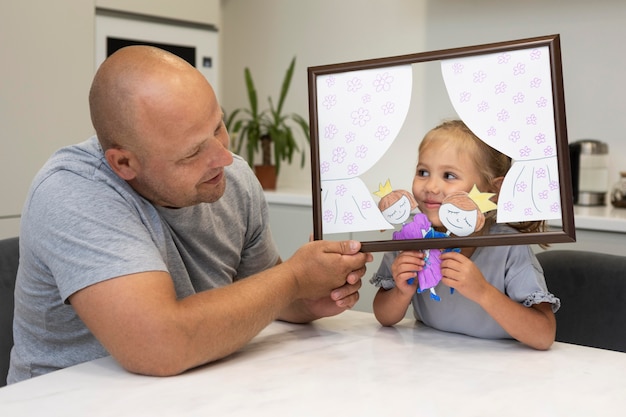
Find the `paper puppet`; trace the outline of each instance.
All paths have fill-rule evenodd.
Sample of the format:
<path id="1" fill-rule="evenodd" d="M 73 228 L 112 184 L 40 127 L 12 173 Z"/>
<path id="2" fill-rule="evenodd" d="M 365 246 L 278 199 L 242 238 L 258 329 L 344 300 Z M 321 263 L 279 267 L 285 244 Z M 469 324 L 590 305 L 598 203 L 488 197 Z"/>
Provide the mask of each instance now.
<path id="1" fill-rule="evenodd" d="M 450 233 L 459 236 L 468 236 L 481 230 L 485 223 L 484 213 L 496 209 L 497 205 L 489 199 L 496 194 L 490 193 L 481 193 L 475 185 L 469 193 L 461 191 L 452 193 L 443 199 L 439 212 L 439 219 L 448 232 L 440 232 L 435 230 L 425 214 L 417 212 L 410 221 L 409 216 L 417 207 L 417 203 L 412 194 L 405 190 L 393 190 L 389 180 L 383 185 L 379 185 L 379 190 L 373 193 L 381 198 L 378 204 L 380 210 L 387 221 L 393 224 L 402 224 L 401 230 L 393 232 L 393 240 L 449 237 Z M 436 293 L 435 288 L 442 278 L 440 256 L 442 252 L 451 251 L 461 252 L 457 247 L 453 249 L 428 249 L 423 251 L 425 264 L 423 270 L 417 273 L 418 285 L 418 292 L 429 290 L 431 299 L 440 301 L 441 297 Z M 453 288 L 449 292 L 454 293 Z"/>
<path id="2" fill-rule="evenodd" d="M 393 190 L 388 179 L 384 185 L 379 185 L 379 190 L 373 193 L 381 198 L 379 199 L 378 207 L 386 221 L 392 224 L 402 224 L 404 227 L 413 211 L 417 209 L 417 203 L 412 194 L 406 190 L 401 189 Z M 394 237 L 397 232 L 394 232 Z"/>
<path id="3" fill-rule="evenodd" d="M 378 207 L 387 221 L 392 224 L 402 224 L 401 230 L 393 232 L 392 240 L 409 239 L 417 239 L 439 237 L 446 237 L 445 233 L 436 232 L 425 214 L 421 213 L 415 214 L 412 219 L 408 219 L 417 207 L 417 202 L 411 193 L 403 189 L 393 190 L 388 179 L 384 185 L 379 185 L 379 190 L 373 193 L 380 197 Z M 441 281 L 440 257 L 441 249 L 428 249 L 423 251 L 425 264 L 423 269 L 417 273 L 418 285 L 418 293 L 429 289 L 432 300 L 440 301 L 440 297 L 436 293 L 434 287 Z"/>
<path id="4" fill-rule="evenodd" d="M 439 218 L 450 234 L 458 236 L 468 236 L 476 232 L 481 230 L 485 222 L 484 213 L 496 209 L 498 206 L 489 199 L 496 194 L 490 193 L 481 193 L 475 185 L 469 193 L 460 191 L 450 194 L 444 198 L 439 210 Z"/>

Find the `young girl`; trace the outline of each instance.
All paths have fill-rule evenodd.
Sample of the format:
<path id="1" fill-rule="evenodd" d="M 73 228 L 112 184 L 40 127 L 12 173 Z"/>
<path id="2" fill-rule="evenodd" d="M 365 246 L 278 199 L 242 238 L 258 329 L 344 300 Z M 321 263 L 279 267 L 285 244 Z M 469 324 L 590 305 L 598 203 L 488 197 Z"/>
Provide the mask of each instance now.
<path id="1" fill-rule="evenodd" d="M 442 279 L 437 288 L 437 292 L 454 289 L 454 295 L 435 303 L 425 293 L 416 293 L 415 273 L 424 267 L 423 251 L 409 251 L 386 253 L 379 269 L 371 281 L 375 285 L 381 287 L 375 297 L 373 307 L 377 319 L 382 325 L 392 326 L 404 318 L 408 306 L 412 303 L 416 317 L 426 325 L 442 330 L 486 338 L 513 338 L 536 349 L 548 349 L 554 341 L 556 328 L 554 313 L 560 306 L 560 301 L 548 291 L 541 267 L 528 245 L 462 248 L 460 253 L 447 252 L 440 255 Z M 470 192 L 474 185 L 481 191 L 493 193 L 496 199 L 504 178 L 510 166 L 510 159 L 477 138 L 460 120 L 446 122 L 427 133 L 419 148 L 419 158 L 412 188 L 413 194 L 422 213 L 426 214 L 435 229 L 446 232 L 438 215 L 441 202 L 447 195 L 459 191 Z M 530 222 L 505 225 L 495 223 L 495 210 L 485 214 L 485 226 L 475 234 L 490 234 L 538 231 L 544 228 L 544 222 Z"/>

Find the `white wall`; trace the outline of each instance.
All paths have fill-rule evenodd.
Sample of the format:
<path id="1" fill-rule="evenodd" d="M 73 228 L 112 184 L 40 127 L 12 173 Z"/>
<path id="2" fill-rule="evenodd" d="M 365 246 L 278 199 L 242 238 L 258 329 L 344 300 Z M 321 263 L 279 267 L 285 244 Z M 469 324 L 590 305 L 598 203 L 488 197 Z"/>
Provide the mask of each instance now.
<path id="1" fill-rule="evenodd" d="M 0 217 L 13 217 L 0 220 L 1 237 L 17 234 L 19 222 L 15 217 L 19 215 L 29 185 L 35 173 L 51 153 L 63 144 L 74 142 L 90 134 L 91 129 L 86 101 L 87 92 L 93 71 L 93 59 L 90 55 L 93 50 L 93 4 L 83 0 L 67 0 L 56 2 L 26 0 L 22 1 L 5 1 L 0 4 L 0 54 L 2 61 L 0 71 Z"/>
<path id="2" fill-rule="evenodd" d="M 244 68 L 249 65 L 257 88 L 260 102 L 267 104 L 267 96 L 277 97 L 285 71 L 292 57 L 297 56 L 296 70 L 286 105 L 287 112 L 296 112 L 308 118 L 308 100 L 307 67 L 335 63 L 411 53 L 425 49 L 426 31 L 424 21 L 426 1 L 420 0 L 394 0 L 381 2 L 377 0 L 262 0 L 222 0 L 223 25 L 222 36 L 222 105 L 227 111 L 247 105 L 243 74 Z M 310 168 L 307 159 L 307 166 L 301 170 L 298 165 L 282 168 L 277 188 L 298 189 L 309 193 L 311 189 Z"/>
<path id="3" fill-rule="evenodd" d="M 626 113 L 626 101 L 622 98 L 626 92 L 626 55 L 623 50 L 626 37 L 626 2 L 622 0 L 526 0 L 522 1 L 506 0 L 434 0 L 428 2 L 426 18 L 427 24 L 427 48 L 438 49 L 560 33 L 561 42 L 568 137 L 570 142 L 584 138 L 601 139 L 609 144 L 610 162 L 609 186 L 619 178 L 619 171 L 626 170 L 626 145 L 623 120 Z"/>
<path id="4" fill-rule="evenodd" d="M 94 11 L 96 6 L 216 24 L 222 37 L 222 104 L 228 111 L 246 104 L 242 68 L 250 65 L 262 99 L 277 92 L 290 58 L 298 56 L 297 72 L 287 102 L 288 110 L 308 116 L 306 67 L 556 33 L 561 33 L 567 118 L 570 140 L 586 137 L 598 138 L 610 144 L 611 181 L 617 180 L 617 171 L 626 170 L 626 141 L 622 140 L 622 121 L 626 106 L 621 98 L 626 89 L 626 58 L 621 44 L 626 37 L 626 2 L 619 0 L 470 0 L 313 0 L 183 0 L 174 2 L 147 0 L 23 0 L 0 2 L 0 76 L 0 237 L 12 235 L 19 223 L 15 218 L 7 219 L 2 217 L 19 215 L 30 181 L 49 154 L 61 146 L 82 140 L 92 133 L 87 106 L 87 93 L 93 74 Z M 310 168 L 285 167 L 278 186 L 310 192 Z"/>
<path id="5" fill-rule="evenodd" d="M 160 17 L 214 25 L 219 28 L 221 21 L 220 0 L 178 0 L 174 1 L 162 0 L 95 0 L 95 5 L 100 8 L 103 8 Z"/>
<path id="6" fill-rule="evenodd" d="M 287 103 L 289 110 L 308 116 L 307 66 L 312 66 L 449 48 L 559 33 L 561 37 L 569 141 L 584 138 L 595 138 L 608 142 L 610 153 L 610 182 L 617 181 L 619 170 L 626 170 L 626 141 L 622 139 L 626 102 L 621 98 L 626 91 L 626 56 L 622 42 L 626 37 L 626 2 L 621 0 L 391 0 L 383 2 L 372 0 L 222 0 L 223 26 L 223 106 L 228 110 L 245 105 L 246 100 L 243 80 L 243 68 L 250 65 L 261 99 L 269 94 L 276 95 L 290 57 L 297 54 L 298 62 L 296 76 Z M 310 191 L 310 169 L 308 165 L 304 170 L 294 167 L 283 168 L 278 187 Z"/>
<path id="7" fill-rule="evenodd" d="M 146 0 L 32 0 L 4 1 L 0 2 L 0 54 L 2 62 L 0 66 L 0 238 L 18 235 L 19 229 L 19 216 L 32 178 L 52 152 L 63 146 L 84 140 L 93 133 L 87 103 L 88 91 L 94 72 L 94 23 L 96 6 L 125 11 L 213 24 L 219 27 L 221 20 L 219 0 L 179 0 L 175 2 Z"/>

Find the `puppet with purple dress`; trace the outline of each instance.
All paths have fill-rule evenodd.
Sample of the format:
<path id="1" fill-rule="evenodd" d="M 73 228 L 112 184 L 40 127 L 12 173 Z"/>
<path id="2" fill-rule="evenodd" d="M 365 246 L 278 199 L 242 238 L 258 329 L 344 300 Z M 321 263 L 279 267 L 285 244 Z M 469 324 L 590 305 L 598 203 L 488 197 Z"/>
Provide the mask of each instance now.
<path id="1" fill-rule="evenodd" d="M 379 202 L 378 207 L 387 221 L 392 224 L 402 224 L 401 230 L 393 232 L 393 240 L 410 239 L 418 239 L 436 237 L 445 237 L 446 233 L 436 232 L 425 214 L 421 213 L 415 214 L 411 220 L 410 217 L 417 208 L 417 202 L 411 193 L 403 189 L 393 190 L 388 179 L 384 186 L 380 184 L 378 192 L 373 193 L 381 198 Z M 417 273 L 418 285 L 418 293 L 429 289 L 432 300 L 440 301 L 440 296 L 436 294 L 435 287 L 440 281 L 442 277 L 439 258 L 441 253 L 441 249 L 428 249 L 423 251 L 425 264 L 423 269 Z"/>
<path id="2" fill-rule="evenodd" d="M 417 203 L 412 194 L 405 190 L 393 190 L 388 179 L 384 186 L 379 184 L 379 191 L 374 193 L 381 198 L 378 206 L 387 221 L 392 224 L 402 224 L 402 229 L 393 233 L 393 240 L 448 237 L 452 233 L 457 236 L 468 236 L 482 229 L 485 222 L 483 213 L 496 208 L 495 204 L 489 200 L 494 194 L 482 193 L 474 186 L 470 192 L 456 192 L 446 196 L 442 202 L 439 212 L 439 220 L 447 229 L 446 233 L 435 230 L 425 214 L 417 212 L 410 221 L 410 216 L 417 207 Z M 435 287 L 440 281 L 442 277 L 440 265 L 441 249 L 428 249 L 423 251 L 425 264 L 423 270 L 417 272 L 418 286 L 418 293 L 429 289 L 432 300 L 440 301 L 440 296 L 436 294 Z M 460 252 L 459 248 L 443 250 Z"/>

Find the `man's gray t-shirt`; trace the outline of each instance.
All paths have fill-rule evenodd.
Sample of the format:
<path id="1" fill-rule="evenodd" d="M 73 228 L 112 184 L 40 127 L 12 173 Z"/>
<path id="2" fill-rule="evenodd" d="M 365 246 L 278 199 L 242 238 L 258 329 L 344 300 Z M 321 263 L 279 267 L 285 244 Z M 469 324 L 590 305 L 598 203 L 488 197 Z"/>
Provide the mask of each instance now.
<path id="1" fill-rule="evenodd" d="M 139 195 L 109 168 L 96 137 L 85 142 L 62 149 L 53 155 L 35 178 L 22 213 L 20 237 L 20 261 L 15 292 L 14 345 L 8 379 L 11 383 L 107 355 L 106 351 L 77 316 L 68 301 L 70 295 L 93 284 L 119 276 L 148 271 L 167 271 L 172 276 L 178 298 L 182 298 L 203 290 L 220 287 L 273 266 L 280 258 L 269 228 L 268 208 L 258 181 L 244 160 L 235 155 L 233 164 L 225 168 L 226 192 L 218 201 L 180 209 L 157 208 Z"/>

